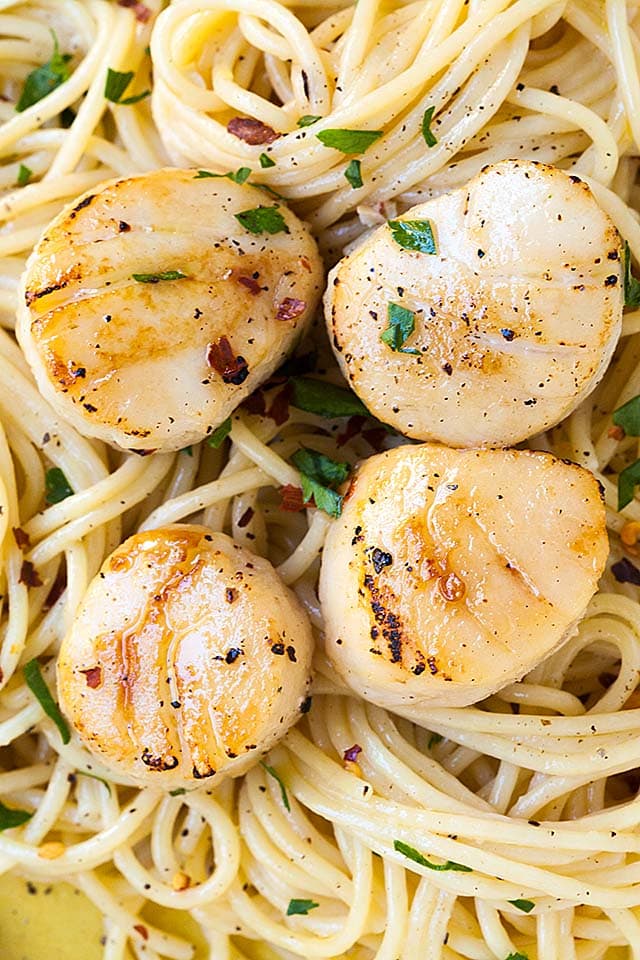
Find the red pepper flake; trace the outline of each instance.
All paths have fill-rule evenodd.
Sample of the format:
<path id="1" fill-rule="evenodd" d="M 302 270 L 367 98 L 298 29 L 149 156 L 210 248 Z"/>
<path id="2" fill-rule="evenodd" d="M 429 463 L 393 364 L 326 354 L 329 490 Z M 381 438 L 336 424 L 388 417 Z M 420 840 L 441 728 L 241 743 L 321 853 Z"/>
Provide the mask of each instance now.
<path id="1" fill-rule="evenodd" d="M 87 686 L 92 689 L 98 688 L 101 684 L 102 678 L 100 665 L 86 670 L 80 670 L 79 672 L 85 676 Z"/>
<path id="2" fill-rule="evenodd" d="M 238 522 L 238 528 L 245 528 L 249 524 L 252 519 L 254 515 L 254 510 L 252 507 L 248 507 L 244 512 L 240 518 Z"/>
<path id="3" fill-rule="evenodd" d="M 387 431 L 382 427 L 376 427 L 378 428 L 373 428 L 363 431 L 362 436 L 376 452 L 380 452 L 383 448 L 384 441 L 388 435 Z"/>
<path id="4" fill-rule="evenodd" d="M 21 549 L 28 548 L 30 547 L 30 538 L 28 534 L 20 527 L 13 527 L 12 530 L 17 546 Z"/>
<path id="5" fill-rule="evenodd" d="M 133 929 L 141 936 L 143 940 L 147 941 L 149 938 L 149 933 L 147 927 L 141 924 L 136 924 L 138 925 L 134 925 Z"/>
<path id="6" fill-rule="evenodd" d="M 276 425 L 281 426 L 289 419 L 289 408 L 293 393 L 293 384 L 287 383 L 283 389 L 275 396 L 271 405 L 266 415 L 274 421 Z"/>
<path id="7" fill-rule="evenodd" d="M 138 0 L 118 0 L 118 4 L 122 7 L 129 8 L 133 10 L 136 20 L 141 23 L 145 23 L 151 18 L 151 9 L 149 8 Z"/>
<path id="8" fill-rule="evenodd" d="M 280 134 L 260 121 L 252 118 L 233 117 L 227 125 L 227 131 L 238 138 L 250 145 L 270 144 L 280 137 Z"/>
<path id="9" fill-rule="evenodd" d="M 19 582 L 31 587 L 38 587 L 42 585 L 42 581 L 35 569 L 32 561 L 24 560 L 21 567 Z"/>
<path id="10" fill-rule="evenodd" d="M 227 336 L 223 336 L 208 345 L 207 354 L 207 362 L 222 378 L 225 383 L 239 385 L 245 381 L 249 374 L 248 363 L 241 355 L 235 355 Z"/>
<path id="11" fill-rule="evenodd" d="M 284 321 L 288 321 L 296 318 L 306 311 L 306 302 L 295 298 L 288 297 L 283 299 L 277 307 L 276 319 Z"/>
<path id="12" fill-rule="evenodd" d="M 366 417 L 362 415 L 355 415 L 350 417 L 343 432 L 337 435 L 336 440 L 337 446 L 340 447 L 347 443 L 355 436 L 360 433 L 366 421 Z"/>
<path id="13" fill-rule="evenodd" d="M 59 570 L 52 586 L 43 605 L 43 610 L 46 611 L 52 608 L 62 595 L 67 585 L 67 580 L 66 569 L 63 565 Z"/>
<path id="14" fill-rule="evenodd" d="M 610 427 L 607 433 L 608 438 L 613 439 L 620 441 L 624 439 L 626 435 L 624 429 L 620 426 L 617 425 Z"/>
<path id="15" fill-rule="evenodd" d="M 362 748 L 357 744 L 355 744 L 343 752 L 343 760 L 346 762 L 357 762 L 358 755 L 362 752 Z"/>
<path id="16" fill-rule="evenodd" d="M 262 289 L 260 285 L 254 277 L 245 275 L 238 275 L 236 278 L 237 282 L 247 288 L 252 295 L 256 296 L 260 294 Z"/>
<path id="17" fill-rule="evenodd" d="M 266 415 L 266 402 L 263 390 L 259 388 L 242 402 L 242 406 L 250 413 L 255 415 L 264 416 Z"/>
<path id="18" fill-rule="evenodd" d="M 304 503 L 302 489 L 293 485 L 287 484 L 282 486 L 279 490 L 281 497 L 280 509 L 289 512 L 300 512 L 304 507 Z"/>
<path id="19" fill-rule="evenodd" d="M 311 264 L 309 260 L 306 256 L 302 256 L 298 259 L 301 265 L 307 272 L 311 272 L 312 268 Z"/>

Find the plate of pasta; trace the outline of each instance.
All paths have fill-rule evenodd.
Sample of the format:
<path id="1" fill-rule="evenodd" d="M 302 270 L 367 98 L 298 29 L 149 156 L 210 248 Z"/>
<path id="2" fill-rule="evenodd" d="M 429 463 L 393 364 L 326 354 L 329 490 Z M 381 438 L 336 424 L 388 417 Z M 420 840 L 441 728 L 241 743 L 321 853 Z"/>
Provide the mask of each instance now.
<path id="1" fill-rule="evenodd" d="M 310 960 L 621 960 L 640 956 L 640 5 L 627 0 L 0 0 L 0 952 L 4 960 Z"/>

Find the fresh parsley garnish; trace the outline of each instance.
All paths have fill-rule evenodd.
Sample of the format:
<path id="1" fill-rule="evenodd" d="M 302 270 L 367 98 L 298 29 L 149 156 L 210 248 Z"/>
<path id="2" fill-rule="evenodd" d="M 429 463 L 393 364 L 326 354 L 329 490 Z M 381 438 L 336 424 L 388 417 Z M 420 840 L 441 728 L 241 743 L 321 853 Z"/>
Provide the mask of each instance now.
<path id="1" fill-rule="evenodd" d="M 363 186 L 363 182 L 361 174 L 361 161 L 356 159 L 352 159 L 344 171 L 344 176 L 354 190 Z"/>
<path id="2" fill-rule="evenodd" d="M 68 64 L 71 59 L 71 54 L 60 54 L 58 40 L 55 32 L 51 31 L 54 44 L 53 52 L 49 61 L 34 70 L 27 76 L 19 99 L 15 108 L 17 112 L 22 112 L 41 100 L 56 89 L 70 77 L 70 71 Z"/>
<path id="3" fill-rule="evenodd" d="M 304 915 L 308 914 L 310 910 L 317 908 L 319 904 L 313 900 L 307 899 L 297 899 L 293 898 L 289 902 L 286 913 L 287 916 L 300 915 Z"/>
<path id="4" fill-rule="evenodd" d="M 58 707 L 52 695 L 42 674 L 38 660 L 34 658 L 23 666 L 23 674 L 29 688 L 39 702 L 46 715 L 54 722 L 60 733 L 63 744 L 69 743 L 70 739 L 69 728 Z"/>
<path id="5" fill-rule="evenodd" d="M 612 419 L 614 424 L 621 427 L 627 436 L 640 436 L 640 394 L 627 402 L 613 412 Z"/>
<path id="6" fill-rule="evenodd" d="M 291 404 L 297 408 L 329 419 L 341 417 L 360 416 L 369 416 L 369 411 L 359 398 L 350 390 L 310 377 L 292 377 L 290 381 L 292 388 Z"/>
<path id="7" fill-rule="evenodd" d="M 395 352 L 399 352 L 411 354 L 419 354 L 419 350 L 412 348 L 405 348 L 404 344 L 414 331 L 415 327 L 415 316 L 414 312 L 395 303 L 389 303 L 387 313 L 388 326 L 380 335 L 380 339 Z"/>
<path id="8" fill-rule="evenodd" d="M 149 96 L 151 91 L 148 89 L 138 94 L 123 98 L 123 95 L 130 84 L 134 77 L 134 71 L 120 72 L 108 67 L 105 84 L 104 95 L 106 99 L 118 105 L 131 105 L 136 103 Z"/>
<path id="9" fill-rule="evenodd" d="M 338 129 L 329 129 L 317 133 L 316 136 L 324 146 L 333 148 L 347 154 L 356 154 L 363 153 L 382 136 L 383 131 L 377 131 Z"/>
<path id="10" fill-rule="evenodd" d="M 633 276 L 631 268 L 631 255 L 628 242 L 625 241 L 624 250 L 624 290 L 625 306 L 636 308 L 640 306 L 640 282 Z"/>
<path id="11" fill-rule="evenodd" d="M 291 808 L 285 785 L 283 781 L 275 769 L 264 761 L 260 761 L 260 764 L 271 777 L 276 780 L 280 788 L 282 801 L 287 811 L 290 812 Z"/>
<path id="12" fill-rule="evenodd" d="M 515 907 L 520 910 L 526 913 L 530 912 L 534 909 L 535 905 L 533 901 L 526 899 L 516 899 L 514 900 L 509 900 L 508 902 Z"/>
<path id="13" fill-rule="evenodd" d="M 17 179 L 17 185 L 21 187 L 25 186 L 29 183 L 32 176 L 33 172 L 29 167 L 21 163 L 20 164 Z"/>
<path id="14" fill-rule="evenodd" d="M 246 167 L 242 167 L 235 171 L 230 171 L 224 174 L 211 172 L 204 170 L 199 170 L 193 179 L 216 178 L 226 178 L 240 185 L 244 184 L 252 173 L 251 168 Z"/>
<path id="15" fill-rule="evenodd" d="M 0 832 L 9 829 L 20 826 L 27 822 L 34 814 L 23 810 L 7 807 L 0 801 Z"/>
<path id="16" fill-rule="evenodd" d="M 505 960 L 529 960 L 528 955 L 520 952 L 510 953 L 508 957 L 505 958 Z"/>
<path id="17" fill-rule="evenodd" d="M 53 467 L 46 471 L 45 478 L 45 502 L 50 505 L 60 502 L 70 496 L 75 492 L 70 485 L 63 471 L 57 467 Z"/>
<path id="18" fill-rule="evenodd" d="M 215 449 L 219 448 L 229 434 L 232 426 L 231 417 L 229 417 L 211 433 L 207 439 L 207 444 Z"/>
<path id="19" fill-rule="evenodd" d="M 264 169 L 272 167 L 276 165 L 275 161 L 265 153 L 261 153 L 259 157 L 260 166 Z"/>
<path id="20" fill-rule="evenodd" d="M 169 791 L 169 795 L 173 797 L 185 795 L 187 791 L 184 787 L 180 787 L 173 790 Z"/>
<path id="21" fill-rule="evenodd" d="M 640 458 L 621 471 L 618 478 L 618 511 L 622 510 L 633 500 L 635 488 L 640 482 Z"/>
<path id="22" fill-rule="evenodd" d="M 429 220 L 392 220 L 388 222 L 393 238 L 398 245 L 404 248 L 430 254 L 436 254 L 436 247 L 431 224 Z"/>
<path id="23" fill-rule="evenodd" d="M 341 514 L 343 497 L 332 488 L 344 482 L 350 473 L 350 464 L 335 461 L 323 454 L 306 448 L 300 448 L 291 458 L 293 463 L 300 471 L 301 484 L 304 503 L 308 503 L 313 499 L 317 508 L 336 518 Z"/>
<path id="24" fill-rule="evenodd" d="M 401 853 L 406 857 L 424 867 L 437 871 L 449 871 L 472 872 L 472 868 L 449 860 L 442 864 L 436 864 L 426 858 L 411 846 L 399 840 L 394 840 L 394 850 Z"/>
<path id="25" fill-rule="evenodd" d="M 311 125 L 315 123 L 322 118 L 318 115 L 304 115 L 297 120 L 297 126 L 303 128 Z"/>
<path id="26" fill-rule="evenodd" d="M 436 145 L 438 141 L 431 129 L 431 124 L 433 116 L 436 107 L 432 106 L 425 110 L 422 121 L 421 128 L 422 135 L 428 147 L 432 147 Z"/>
<path id="27" fill-rule="evenodd" d="M 131 274 L 133 280 L 142 283 L 155 284 L 164 281 L 171 281 L 189 278 L 186 274 L 179 270 L 172 270 L 159 273 L 143 274 Z"/>
<path id="28" fill-rule="evenodd" d="M 266 233 L 269 234 L 276 234 L 280 232 L 290 233 L 289 228 L 286 223 L 284 218 L 277 205 L 266 207 L 261 205 L 259 207 L 243 211 L 234 215 L 240 224 L 251 233 L 256 234 Z"/>
<path id="29" fill-rule="evenodd" d="M 429 750 L 430 750 L 444 740 L 443 736 L 437 733 L 432 733 L 427 745 Z"/>

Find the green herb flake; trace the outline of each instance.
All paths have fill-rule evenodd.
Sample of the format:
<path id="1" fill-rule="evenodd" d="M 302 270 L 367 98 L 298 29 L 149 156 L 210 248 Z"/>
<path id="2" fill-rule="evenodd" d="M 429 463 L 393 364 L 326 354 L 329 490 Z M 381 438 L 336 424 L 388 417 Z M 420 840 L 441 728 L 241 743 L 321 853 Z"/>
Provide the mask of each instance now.
<path id="1" fill-rule="evenodd" d="M 193 450 L 191 445 L 186 446 L 186 447 L 181 449 L 180 452 L 190 457 L 193 457 Z"/>
<path id="2" fill-rule="evenodd" d="M 380 339 L 395 352 L 418 355 L 419 351 L 413 348 L 405 348 L 404 344 L 414 331 L 415 327 L 415 313 L 395 303 L 389 303 L 387 314 L 388 326 L 380 335 Z"/>
<path id="3" fill-rule="evenodd" d="M 428 147 L 433 147 L 439 142 L 431 130 L 431 125 L 435 108 L 433 105 L 425 110 L 422 121 L 421 130 L 423 138 Z"/>
<path id="4" fill-rule="evenodd" d="M 529 960 L 528 955 L 524 953 L 520 952 L 510 953 L 504 960 Z"/>
<path id="5" fill-rule="evenodd" d="M 436 864 L 426 858 L 411 846 L 398 840 L 394 840 L 394 850 L 403 854 L 404 856 L 422 866 L 437 871 L 447 871 L 472 872 L 472 868 L 449 860 L 442 864 Z"/>
<path id="6" fill-rule="evenodd" d="M 131 105 L 136 103 L 149 96 L 151 91 L 147 89 L 141 93 L 123 99 L 123 95 L 133 79 L 134 75 L 134 71 L 121 72 L 108 68 L 105 84 L 104 95 L 106 99 L 118 105 Z"/>
<path id="7" fill-rule="evenodd" d="M 62 501 L 68 497 L 73 495 L 74 491 L 70 485 L 63 471 L 57 467 L 53 467 L 46 471 L 45 478 L 45 500 L 48 505 L 54 504 Z"/>
<path id="8" fill-rule="evenodd" d="M 640 482 L 640 458 L 620 472 L 618 479 L 618 511 L 622 510 L 633 500 L 635 488 Z"/>
<path id="9" fill-rule="evenodd" d="M 293 390 L 291 401 L 292 405 L 302 410 L 330 419 L 335 418 L 357 416 L 370 416 L 369 411 L 363 403 L 352 391 L 312 377 L 292 377 L 290 381 Z"/>
<path id="10" fill-rule="evenodd" d="M 261 168 L 265 169 L 273 167 L 276 165 L 275 161 L 265 153 L 260 153 L 259 160 Z"/>
<path id="11" fill-rule="evenodd" d="M 38 660 L 34 658 L 23 666 L 23 672 L 27 685 L 40 704 L 45 713 L 56 725 L 60 733 L 63 744 L 70 743 L 70 733 L 69 728 L 56 703 L 42 674 Z"/>
<path id="12" fill-rule="evenodd" d="M 97 781 L 105 786 L 110 793 L 111 791 L 111 787 L 110 783 L 103 778 L 99 776 L 89 772 L 80 770 L 76 770 L 76 776 L 83 776 Z"/>
<path id="13" fill-rule="evenodd" d="M 282 801 L 287 811 L 290 812 L 291 808 L 285 785 L 282 779 L 274 768 L 263 761 L 260 761 L 260 764 L 271 777 L 276 780 L 280 788 Z"/>
<path id="14" fill-rule="evenodd" d="M 0 832 L 9 829 L 20 826 L 27 822 L 34 814 L 23 810 L 7 807 L 0 801 Z"/>
<path id="15" fill-rule="evenodd" d="M 633 276 L 631 268 L 631 254 L 628 242 L 625 241 L 624 250 L 624 290 L 625 306 L 635 308 L 640 307 L 640 282 Z"/>
<path id="16" fill-rule="evenodd" d="M 533 901 L 526 899 L 516 899 L 514 900 L 509 900 L 508 902 L 515 907 L 520 910 L 526 913 L 530 913 L 534 909 L 535 905 Z"/>
<path id="17" fill-rule="evenodd" d="M 252 172 L 250 167 L 242 167 L 235 171 L 231 171 L 224 173 L 216 173 L 205 170 L 198 170 L 194 178 L 194 179 L 215 178 L 226 178 L 240 185 L 244 184 Z"/>
<path id="18" fill-rule="evenodd" d="M 230 432 L 232 427 L 231 417 L 229 417 L 211 433 L 207 439 L 207 444 L 217 450 L 220 447 Z"/>
<path id="19" fill-rule="evenodd" d="M 33 172 L 29 167 L 21 163 L 20 162 L 19 169 L 16 183 L 20 187 L 24 187 L 30 182 Z"/>
<path id="20" fill-rule="evenodd" d="M 431 224 L 428 220 L 392 220 L 388 222 L 393 238 L 398 245 L 406 249 L 413 250 L 433 255 L 437 252 Z"/>
<path id="21" fill-rule="evenodd" d="M 318 907 L 318 903 L 309 899 L 294 899 L 289 902 L 286 913 L 287 916 L 300 915 L 307 915 L 309 911 Z"/>
<path id="22" fill-rule="evenodd" d="M 51 30 L 54 46 L 51 59 L 46 63 L 32 71 L 26 78 L 20 97 L 15 108 L 17 112 L 22 112 L 41 100 L 60 86 L 70 77 L 70 70 L 68 64 L 71 59 L 71 54 L 60 54 L 57 35 Z"/>
<path id="23" fill-rule="evenodd" d="M 317 451 L 301 448 L 291 458 L 293 463 L 300 471 L 300 479 L 304 504 L 308 503 L 313 499 L 317 508 L 323 511 L 333 518 L 339 517 L 342 510 L 343 497 L 331 488 L 340 484 L 348 477 L 350 470 L 349 464 L 335 461 Z"/>
<path id="24" fill-rule="evenodd" d="M 173 790 L 169 791 L 169 795 L 172 797 L 180 796 L 184 795 L 188 792 L 187 791 L 184 787 L 180 787 Z"/>
<path id="25" fill-rule="evenodd" d="M 363 153 L 382 136 L 383 131 L 375 131 L 339 129 L 329 129 L 317 133 L 316 137 L 326 146 L 340 151 L 346 154 L 356 154 Z"/>
<path id="26" fill-rule="evenodd" d="M 627 402 L 613 412 L 612 417 L 613 423 L 623 429 L 626 435 L 631 436 L 640 436 L 640 394 Z"/>
<path id="27" fill-rule="evenodd" d="M 429 750 L 433 749 L 433 747 L 437 745 L 443 741 L 443 736 L 437 733 L 432 733 L 427 745 Z"/>
<path id="28" fill-rule="evenodd" d="M 363 182 L 361 174 L 361 161 L 356 159 L 352 159 L 344 171 L 344 176 L 354 190 L 363 186 Z"/>
<path id="29" fill-rule="evenodd" d="M 131 275 L 134 280 L 141 283 L 154 284 L 164 281 L 171 281 L 189 278 L 186 274 L 179 270 L 173 270 L 158 273 L 144 274 L 133 274 Z"/>
<path id="30" fill-rule="evenodd" d="M 256 234 L 266 233 L 272 235 L 281 232 L 289 233 L 290 231 L 278 206 L 276 205 L 267 207 L 263 206 L 243 211 L 234 215 L 240 224 L 251 233 Z"/>
<path id="31" fill-rule="evenodd" d="M 304 115 L 298 119 L 297 124 L 298 127 L 303 128 L 311 125 L 315 123 L 321 119 L 321 116 L 317 115 Z"/>

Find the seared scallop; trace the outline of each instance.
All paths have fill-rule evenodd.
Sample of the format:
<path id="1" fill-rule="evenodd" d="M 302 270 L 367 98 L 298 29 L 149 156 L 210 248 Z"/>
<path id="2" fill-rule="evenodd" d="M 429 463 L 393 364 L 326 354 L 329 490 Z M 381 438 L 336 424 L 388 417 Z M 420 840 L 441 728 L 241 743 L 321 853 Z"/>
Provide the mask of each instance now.
<path id="1" fill-rule="evenodd" d="M 23 278 L 17 334 L 43 395 L 81 432 L 126 449 L 170 451 L 198 441 L 227 418 L 239 402 L 266 380 L 291 351 L 313 313 L 321 294 L 322 268 L 316 246 L 305 225 L 281 203 L 259 188 L 196 170 L 165 169 L 135 177 L 107 182 L 67 207 L 45 231 L 28 262 Z"/>
<path id="2" fill-rule="evenodd" d="M 487 167 L 465 187 L 417 206 L 380 228 L 334 268 L 325 299 L 328 328 L 340 366 L 351 385 L 374 415 L 409 437 L 461 446 L 510 446 L 552 426 L 572 412 L 604 375 L 620 333 L 623 304 L 623 253 L 620 236 L 583 181 L 553 167 L 526 161 L 508 161 Z"/>
<path id="3" fill-rule="evenodd" d="M 252 554 L 225 535 L 198 526 L 174 525 L 132 536 L 111 555 L 89 587 L 72 628 L 63 642 L 58 662 L 58 689 L 62 708 L 83 741 L 113 771 L 138 784 L 169 789 L 217 784 L 222 778 L 243 773 L 287 731 L 305 709 L 313 643 L 308 619 L 292 593 L 285 587 L 268 561 Z"/>
<path id="4" fill-rule="evenodd" d="M 340 517 L 331 527 L 323 552 L 320 588 L 327 652 L 344 681 L 364 698 L 395 712 L 411 715 L 434 706 L 462 706 L 478 701 L 527 673 L 571 635 L 595 591 L 607 557 L 605 511 L 599 486 L 590 472 L 546 453 L 511 450 L 456 450 L 433 444 L 405 445 L 365 460 L 354 476 Z"/>

